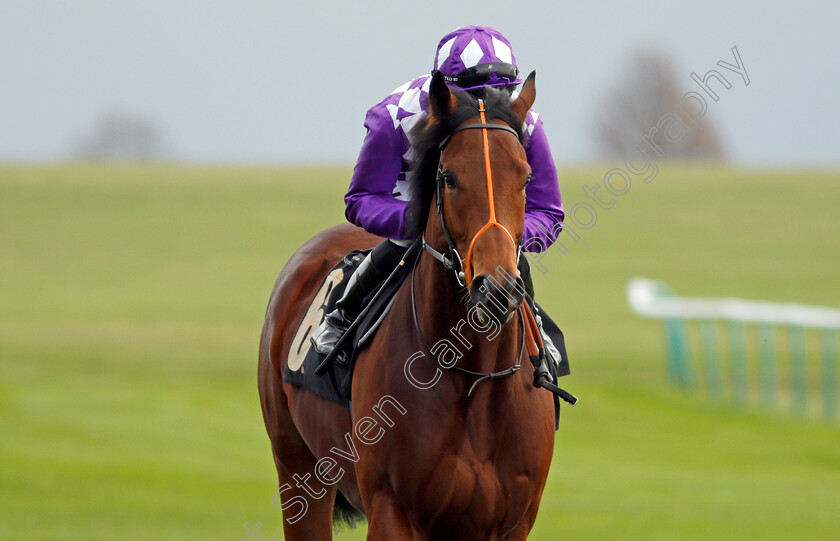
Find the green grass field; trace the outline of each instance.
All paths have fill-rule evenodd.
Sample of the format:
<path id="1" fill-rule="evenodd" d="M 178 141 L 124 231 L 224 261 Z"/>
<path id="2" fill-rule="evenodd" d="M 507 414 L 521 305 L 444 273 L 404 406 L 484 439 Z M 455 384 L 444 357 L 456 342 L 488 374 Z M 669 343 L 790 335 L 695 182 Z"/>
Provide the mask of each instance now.
<path id="1" fill-rule="evenodd" d="M 0 539 L 245 540 L 244 523 L 262 522 L 262 536 L 281 538 L 281 514 L 270 505 L 276 479 L 256 390 L 257 346 L 268 294 L 287 257 L 310 235 L 343 219 L 343 201 L 349 170 L 206 169 L 179 167 L 5 167 L 0 171 Z M 536 277 L 539 298 L 566 330 L 573 370 L 564 385 L 582 398 L 579 406 L 563 410 L 552 469 L 532 539 L 840 539 L 840 427 L 711 402 L 702 393 L 676 391 L 667 382 L 660 325 L 631 314 L 625 299 L 625 282 L 634 275 L 662 279 L 685 296 L 728 296 L 840 306 L 840 174 L 832 171 L 742 171 L 694 166 L 669 166 L 649 185 L 638 183 L 575 242 L 565 235 L 566 255 L 554 247 L 543 261 L 549 271 Z M 583 198 L 582 185 L 599 183 L 606 167 L 560 172 L 567 207 Z M 338 534 L 337 539 L 364 539 L 363 528 Z"/>

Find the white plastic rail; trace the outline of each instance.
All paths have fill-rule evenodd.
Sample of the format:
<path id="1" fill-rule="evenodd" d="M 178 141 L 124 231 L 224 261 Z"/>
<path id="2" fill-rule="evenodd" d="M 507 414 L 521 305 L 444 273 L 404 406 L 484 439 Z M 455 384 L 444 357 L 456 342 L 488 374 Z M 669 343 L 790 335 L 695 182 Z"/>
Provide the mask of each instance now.
<path id="1" fill-rule="evenodd" d="M 720 319 L 748 323 L 758 323 L 810 327 L 840 330 L 840 309 L 812 306 L 798 304 L 750 301 L 732 298 L 709 299 L 699 298 L 681 298 L 673 296 L 665 284 L 649 279 L 636 277 L 630 280 L 627 287 L 628 303 L 637 314 L 649 317 L 666 318 Z"/>

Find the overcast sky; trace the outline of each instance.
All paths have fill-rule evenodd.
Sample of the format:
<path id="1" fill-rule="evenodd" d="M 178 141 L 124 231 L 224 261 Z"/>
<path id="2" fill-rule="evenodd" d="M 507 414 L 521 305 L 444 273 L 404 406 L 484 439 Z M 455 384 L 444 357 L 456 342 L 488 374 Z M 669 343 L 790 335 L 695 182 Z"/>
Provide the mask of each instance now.
<path id="1" fill-rule="evenodd" d="M 522 71 L 538 70 L 537 110 L 541 111 L 554 154 L 559 164 L 585 162 L 595 158 L 592 121 L 608 86 L 618 84 L 633 50 L 657 47 L 673 55 L 684 90 L 694 89 L 689 73 L 704 74 L 720 60 L 734 63 L 731 48 L 737 46 L 751 82 L 747 87 L 737 74 L 723 70 L 732 84 L 708 110 L 734 163 L 749 165 L 840 165 L 840 2 L 812 2 L 709 0 L 686 2 L 605 2 L 417 1 L 409 3 L 366 0 L 347 2 L 230 1 L 65 1 L 2 0 L 0 18 L 0 161 L 58 160 L 68 157 L 74 141 L 90 131 L 95 119 L 112 110 L 148 116 L 163 128 L 176 156 L 187 161 L 352 164 L 364 135 L 364 111 L 406 80 L 430 71 L 437 41 L 455 26 L 482 24 L 496 26 L 510 39 Z"/>

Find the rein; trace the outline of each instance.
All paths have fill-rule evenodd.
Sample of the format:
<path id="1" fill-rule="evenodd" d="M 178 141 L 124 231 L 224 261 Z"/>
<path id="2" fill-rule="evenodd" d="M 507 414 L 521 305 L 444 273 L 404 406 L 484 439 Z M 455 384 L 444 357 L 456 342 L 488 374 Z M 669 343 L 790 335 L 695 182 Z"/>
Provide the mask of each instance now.
<path id="1" fill-rule="evenodd" d="M 486 121 L 484 100 L 478 99 L 479 113 L 481 122 L 463 125 L 459 127 L 441 141 L 439 147 L 441 154 L 439 161 L 436 182 L 436 204 L 442 227 L 449 249 L 449 257 L 431 247 L 423 238 L 423 248 L 448 269 L 455 271 L 457 281 L 463 287 L 469 287 L 473 277 L 472 264 L 472 255 L 476 243 L 481 236 L 493 226 L 500 228 L 511 242 L 517 249 L 517 263 L 521 254 L 521 249 L 510 232 L 496 219 L 488 134 L 488 129 L 498 129 L 508 131 L 519 138 L 519 134 L 511 126 L 500 124 L 488 124 Z M 442 154 L 452 137 L 457 133 L 469 129 L 478 129 L 482 130 L 489 209 L 489 220 L 473 237 L 467 250 L 466 259 L 461 257 L 452 239 L 445 222 L 443 207 L 443 188 L 444 178 L 442 162 Z"/>
<path id="2" fill-rule="evenodd" d="M 520 370 L 522 354 L 526 346 L 526 337 L 530 335 L 530 328 L 521 308 L 518 311 L 520 319 L 522 331 L 522 336 L 520 348 L 514 365 L 502 371 L 486 373 L 478 372 L 465 369 L 454 364 L 446 367 L 432 350 L 421 329 L 418 316 L 415 289 L 415 277 L 420 258 L 417 258 L 412 269 L 410 286 L 411 290 L 411 299 L 412 313 L 414 325 L 421 342 L 426 350 L 440 367 L 477 378 L 470 387 L 467 393 L 468 398 L 480 382 L 503 378 L 514 374 Z M 529 344 L 528 348 L 530 353 L 531 346 Z"/>

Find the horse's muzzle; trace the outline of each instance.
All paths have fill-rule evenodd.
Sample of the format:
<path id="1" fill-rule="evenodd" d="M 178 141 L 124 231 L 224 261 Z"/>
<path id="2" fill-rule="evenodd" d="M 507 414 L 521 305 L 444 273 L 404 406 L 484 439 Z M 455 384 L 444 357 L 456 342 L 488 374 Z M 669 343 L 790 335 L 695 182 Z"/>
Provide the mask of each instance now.
<path id="1" fill-rule="evenodd" d="M 479 308 L 479 317 L 491 318 L 502 324 L 508 324 L 512 319 L 514 314 L 524 299 L 524 284 L 521 278 L 498 280 L 491 275 L 483 274 L 474 277 L 470 285 L 469 292 L 471 300 Z"/>

